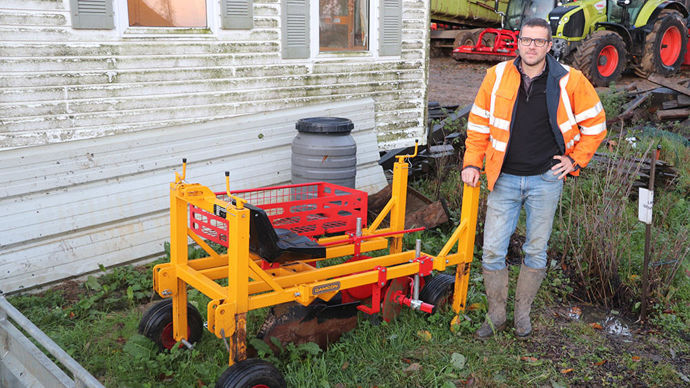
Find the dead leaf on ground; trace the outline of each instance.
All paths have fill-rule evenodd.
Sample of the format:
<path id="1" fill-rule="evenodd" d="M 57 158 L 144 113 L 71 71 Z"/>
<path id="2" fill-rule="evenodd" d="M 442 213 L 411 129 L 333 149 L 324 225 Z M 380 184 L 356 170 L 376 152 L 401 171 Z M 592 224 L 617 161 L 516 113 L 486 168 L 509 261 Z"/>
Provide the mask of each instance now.
<path id="1" fill-rule="evenodd" d="M 417 336 L 422 339 L 426 341 L 431 341 L 432 337 L 432 334 L 427 330 L 420 330 L 417 332 Z"/>
<path id="2" fill-rule="evenodd" d="M 472 303 L 472 304 L 468 306 L 468 310 L 472 311 L 481 309 L 482 305 L 479 303 Z"/>
<path id="3" fill-rule="evenodd" d="M 605 360 L 602 360 L 593 364 L 595 366 L 600 366 L 606 363 L 608 361 L 604 359 Z"/>
<path id="4" fill-rule="evenodd" d="M 568 369 L 563 369 L 559 372 L 562 374 L 567 374 L 573 372 L 574 369 L 572 368 L 566 368 Z"/>
<path id="5" fill-rule="evenodd" d="M 417 363 L 413 363 L 404 369 L 404 372 L 410 374 L 419 371 L 421 368 L 421 364 Z"/>
<path id="6" fill-rule="evenodd" d="M 346 361 L 342 364 L 341 369 L 341 370 L 345 370 L 349 367 L 349 363 L 350 362 Z"/>
<path id="7" fill-rule="evenodd" d="M 595 323 L 591 323 L 588 325 L 594 329 L 598 330 L 602 330 L 603 328 L 601 324 L 594 322 Z"/>
<path id="8" fill-rule="evenodd" d="M 521 359 L 522 361 L 531 362 L 535 362 L 539 360 L 535 357 L 529 356 L 522 356 Z"/>

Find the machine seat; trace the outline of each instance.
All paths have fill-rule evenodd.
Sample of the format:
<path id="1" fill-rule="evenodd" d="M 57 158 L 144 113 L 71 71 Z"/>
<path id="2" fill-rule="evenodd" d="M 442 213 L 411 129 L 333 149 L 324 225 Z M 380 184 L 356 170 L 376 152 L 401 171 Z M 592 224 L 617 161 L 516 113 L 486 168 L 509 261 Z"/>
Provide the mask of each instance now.
<path id="1" fill-rule="evenodd" d="M 278 263 L 282 263 L 295 260 L 323 258 L 326 254 L 326 247 L 322 246 L 305 236 L 302 236 L 288 229 L 274 228 L 269 219 L 266 213 L 263 209 L 247 203 L 244 206 L 250 210 L 250 238 L 249 245 L 250 251 L 258 255 L 269 262 Z"/>

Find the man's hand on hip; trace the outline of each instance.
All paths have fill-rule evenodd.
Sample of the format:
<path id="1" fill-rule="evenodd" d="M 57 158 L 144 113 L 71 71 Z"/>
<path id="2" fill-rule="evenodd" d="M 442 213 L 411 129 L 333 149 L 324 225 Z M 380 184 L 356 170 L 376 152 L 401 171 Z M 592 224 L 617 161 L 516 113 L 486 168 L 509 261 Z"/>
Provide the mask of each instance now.
<path id="1" fill-rule="evenodd" d="M 567 156 L 563 155 L 556 155 L 552 158 L 559 160 L 559 163 L 555 164 L 551 169 L 554 175 L 559 175 L 557 179 L 563 179 L 569 173 L 576 170 L 575 165 L 571 158 Z"/>
<path id="2" fill-rule="evenodd" d="M 464 183 L 469 185 L 473 187 L 476 187 L 478 183 L 480 175 L 480 172 L 475 168 L 470 167 L 466 167 L 466 168 L 462 170 L 461 176 Z"/>

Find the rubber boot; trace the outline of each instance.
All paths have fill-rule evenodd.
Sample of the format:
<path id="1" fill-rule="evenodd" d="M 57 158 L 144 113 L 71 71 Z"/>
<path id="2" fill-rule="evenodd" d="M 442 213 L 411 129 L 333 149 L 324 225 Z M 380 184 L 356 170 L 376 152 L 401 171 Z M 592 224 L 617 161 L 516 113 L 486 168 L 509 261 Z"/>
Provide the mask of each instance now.
<path id="1" fill-rule="evenodd" d="M 522 264 L 517 284 L 515 300 L 514 321 L 517 336 L 522 337 L 526 337 L 531 333 L 532 329 L 530 318 L 531 307 L 534 299 L 539 289 L 541 283 L 545 275 L 545 269 L 534 269 Z"/>
<path id="2" fill-rule="evenodd" d="M 500 270 L 491 270 L 483 269 L 483 275 L 488 304 L 488 313 L 485 321 L 475 333 L 475 336 L 479 338 L 487 338 L 491 336 L 495 333 L 504 329 L 506 321 L 506 303 L 508 291 L 508 268 Z"/>

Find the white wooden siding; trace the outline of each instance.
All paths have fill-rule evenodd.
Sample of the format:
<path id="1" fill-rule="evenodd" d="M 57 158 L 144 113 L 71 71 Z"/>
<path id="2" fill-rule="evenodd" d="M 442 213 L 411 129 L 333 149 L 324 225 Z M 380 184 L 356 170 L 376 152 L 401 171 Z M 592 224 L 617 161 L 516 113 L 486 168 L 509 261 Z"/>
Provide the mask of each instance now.
<path id="1" fill-rule="evenodd" d="M 402 14 L 402 52 L 400 57 L 379 57 L 372 42 L 370 54 L 318 55 L 309 59 L 282 60 L 280 47 L 281 25 L 280 0 L 258 0 L 253 2 L 254 28 L 250 30 L 223 30 L 215 28 L 208 34 L 163 33 L 161 29 L 123 30 L 120 22 L 115 30 L 75 30 L 71 28 L 69 0 L 4 0 L 0 6 L 0 149 L 55 143 L 192 123 L 243 115 L 368 97 L 374 99 L 376 127 L 380 150 L 411 144 L 414 138 L 424 138 L 424 111 L 426 96 L 426 57 L 428 29 L 428 0 L 404 0 Z M 215 0 L 209 10 L 217 12 L 220 0 Z M 115 13 L 121 19 L 122 8 L 116 1 Z M 213 26 L 220 25 L 220 14 L 214 16 Z M 376 29 L 376 21 L 371 19 L 370 28 Z"/>
<path id="2" fill-rule="evenodd" d="M 201 183 L 218 191 L 224 190 L 224 171 L 230 171 L 231 188 L 239 189 L 289 183 L 291 163 L 290 143 L 297 133 L 293 126 L 299 118 L 318 116 L 338 116 L 350 118 L 356 124 L 352 134 L 358 144 L 356 187 L 372 192 L 379 190 L 387 183 L 378 162 L 378 150 L 374 127 L 374 104 L 370 98 L 218 120 L 210 122 L 4 151 L 0 152 L 0 206 L 4 219 L 0 226 L 0 290 L 9 292 L 95 271 L 101 263 L 107 267 L 162 254 L 164 242 L 169 238 L 168 212 L 169 200 L 169 183 L 174 177 L 173 170 L 181 171 L 181 158 L 188 158 L 187 181 Z"/>

